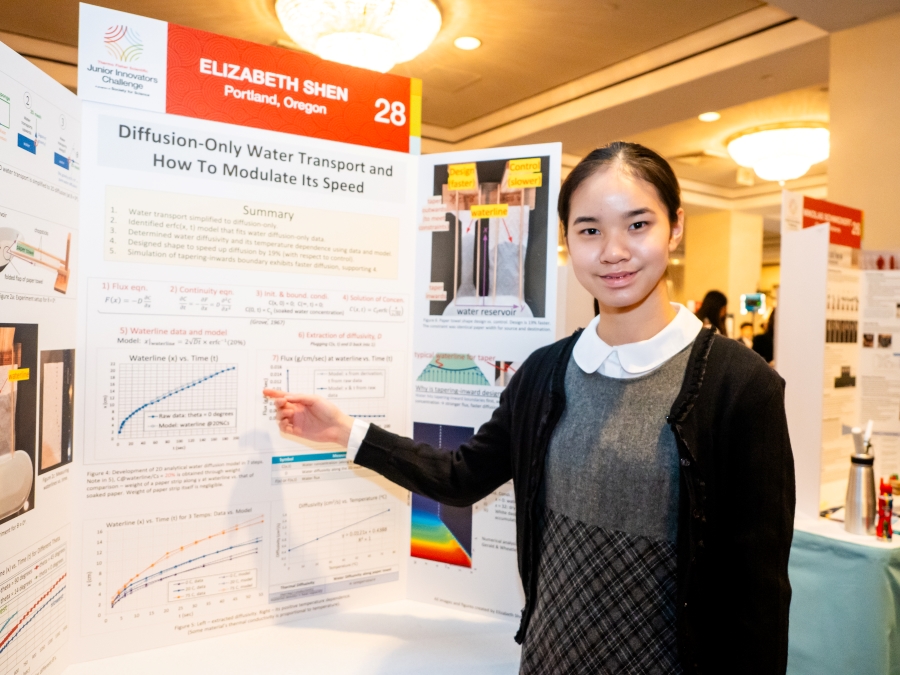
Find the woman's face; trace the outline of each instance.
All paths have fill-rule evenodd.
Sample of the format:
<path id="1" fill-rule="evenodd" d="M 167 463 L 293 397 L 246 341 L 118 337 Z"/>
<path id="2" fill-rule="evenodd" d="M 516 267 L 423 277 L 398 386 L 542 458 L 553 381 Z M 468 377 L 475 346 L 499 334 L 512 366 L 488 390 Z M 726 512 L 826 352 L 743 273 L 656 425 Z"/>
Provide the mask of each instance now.
<path id="1" fill-rule="evenodd" d="M 684 211 L 679 209 L 676 222 L 670 225 L 667 211 L 654 187 L 615 164 L 585 179 L 572 196 L 567 239 L 569 252 L 576 278 L 601 304 L 609 308 L 626 308 L 641 303 L 658 287 L 667 267 L 669 253 L 676 249 L 683 235 Z"/>

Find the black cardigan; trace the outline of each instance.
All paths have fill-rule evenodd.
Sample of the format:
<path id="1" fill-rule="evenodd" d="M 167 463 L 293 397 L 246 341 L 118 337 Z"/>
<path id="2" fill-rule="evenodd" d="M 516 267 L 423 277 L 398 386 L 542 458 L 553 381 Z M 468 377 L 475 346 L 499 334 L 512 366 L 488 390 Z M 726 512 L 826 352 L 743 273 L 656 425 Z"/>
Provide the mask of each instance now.
<path id="1" fill-rule="evenodd" d="M 680 393 L 666 419 L 675 433 L 681 459 L 677 576 L 679 654 L 686 674 L 782 675 L 786 672 L 790 591 L 787 568 L 792 537 L 795 494 L 793 462 L 784 409 L 784 382 L 758 355 L 737 342 L 703 329 L 695 340 Z M 372 426 L 354 459 L 358 464 L 373 469 L 399 485 L 450 505 L 469 505 L 481 499 L 509 480 L 514 479 L 517 514 L 518 565 L 527 600 L 516 640 L 522 643 L 535 602 L 537 561 L 536 503 L 550 437 L 565 407 L 564 374 L 579 333 L 534 352 L 511 379 L 491 419 L 457 450 L 439 450 Z"/>

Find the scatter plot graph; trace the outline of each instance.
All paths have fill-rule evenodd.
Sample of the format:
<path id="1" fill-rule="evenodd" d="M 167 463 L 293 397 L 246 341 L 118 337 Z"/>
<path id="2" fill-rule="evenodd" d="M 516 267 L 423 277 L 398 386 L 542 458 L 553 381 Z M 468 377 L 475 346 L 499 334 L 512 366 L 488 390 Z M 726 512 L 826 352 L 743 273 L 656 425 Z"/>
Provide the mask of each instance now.
<path id="1" fill-rule="evenodd" d="M 66 548 L 64 544 L 57 544 L 35 561 L 31 560 L 21 565 L 11 576 L 11 587 L 4 592 L 0 605 L 0 673 L 22 673 L 39 672 L 43 664 L 48 661 L 62 642 L 67 626 L 66 592 L 68 579 L 66 564 Z"/>
<path id="2" fill-rule="evenodd" d="M 456 507 L 444 505 L 413 492 L 412 500 L 411 557 L 464 567 L 472 568 L 472 530 L 473 512 L 472 507 Z M 414 423 L 414 437 L 416 441 L 427 443 L 437 448 L 456 449 L 474 434 L 474 428 L 418 423 Z"/>
<path id="3" fill-rule="evenodd" d="M 490 382 L 475 362 L 471 356 L 460 354 L 437 354 L 422 371 L 416 380 L 424 382 L 436 382 L 450 384 L 456 384 L 488 386 Z"/>
<path id="4" fill-rule="evenodd" d="M 260 554 L 265 544 L 267 521 L 265 513 L 253 507 L 235 508 L 227 515 L 193 512 L 158 515 L 141 518 L 91 523 L 85 529 L 86 560 L 94 567 L 85 582 L 84 619 L 94 627 L 107 621 L 158 621 L 173 617 L 175 604 L 198 599 L 210 600 L 203 605 L 219 606 L 220 602 L 213 597 L 222 597 L 231 602 L 258 601 L 261 563 Z"/>
<path id="5" fill-rule="evenodd" d="M 400 505 L 391 495 L 381 492 L 344 495 L 329 499 L 303 501 L 285 510 L 275 527 L 275 564 L 272 571 L 273 584 L 269 600 L 276 601 L 317 593 L 334 592 L 351 588 L 360 583 L 380 583 L 397 580 L 401 548 L 399 538 L 399 519 Z"/>
<path id="6" fill-rule="evenodd" d="M 238 369 L 236 364 L 199 363 L 119 363 L 118 369 L 117 419 L 113 435 L 118 439 L 147 438 L 187 435 L 208 435 L 235 432 L 237 424 Z"/>

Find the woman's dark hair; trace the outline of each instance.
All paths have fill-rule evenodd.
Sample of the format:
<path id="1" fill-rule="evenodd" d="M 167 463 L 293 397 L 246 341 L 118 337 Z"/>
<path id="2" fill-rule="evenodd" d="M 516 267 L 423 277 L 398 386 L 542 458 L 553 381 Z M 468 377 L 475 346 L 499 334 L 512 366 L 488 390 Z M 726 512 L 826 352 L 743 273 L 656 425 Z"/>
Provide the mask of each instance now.
<path id="1" fill-rule="evenodd" d="M 558 202 L 558 212 L 566 234 L 568 230 L 571 200 L 577 188 L 590 176 L 616 162 L 633 175 L 653 185 L 667 210 L 670 223 L 677 221 L 677 211 L 681 206 L 680 187 L 676 177 L 667 161 L 657 153 L 639 144 L 621 141 L 617 141 L 594 150 L 581 160 L 566 178 L 561 187 Z"/>
<path id="2" fill-rule="evenodd" d="M 722 316 L 722 309 L 727 307 L 727 297 L 722 292 L 715 290 L 711 290 L 705 296 L 699 309 L 697 310 L 696 315 L 701 321 L 707 321 L 722 334 L 726 334 L 724 318 Z"/>
<path id="3" fill-rule="evenodd" d="M 775 328 L 775 311 L 774 307 L 768 318 L 767 323 L 765 334 L 774 336 Z"/>

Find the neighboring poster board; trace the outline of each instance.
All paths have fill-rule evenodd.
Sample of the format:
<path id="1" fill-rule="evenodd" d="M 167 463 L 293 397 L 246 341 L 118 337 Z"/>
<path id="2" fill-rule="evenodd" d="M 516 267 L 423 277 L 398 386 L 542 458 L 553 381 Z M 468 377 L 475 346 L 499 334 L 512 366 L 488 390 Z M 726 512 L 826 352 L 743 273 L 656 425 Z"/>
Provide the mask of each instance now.
<path id="1" fill-rule="evenodd" d="M 811 517 L 844 503 L 852 442 L 847 434 L 849 429 L 860 424 L 858 404 L 860 275 L 859 266 L 863 216 L 862 211 L 784 190 L 782 208 L 782 257 L 776 337 L 776 368 L 787 381 L 786 408 L 797 469 L 798 511 Z"/>
<path id="2" fill-rule="evenodd" d="M 68 354 L 71 365 L 77 321 L 79 187 L 81 182 L 80 105 L 74 95 L 6 46 L 0 43 L 0 673 L 60 673 L 66 666 L 72 572 L 69 535 L 71 527 L 70 462 L 78 448 L 72 446 L 72 390 L 64 390 L 72 371 L 49 363 L 49 355 Z"/>

